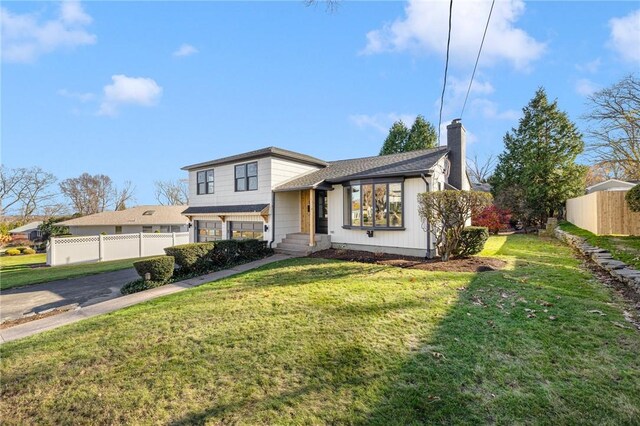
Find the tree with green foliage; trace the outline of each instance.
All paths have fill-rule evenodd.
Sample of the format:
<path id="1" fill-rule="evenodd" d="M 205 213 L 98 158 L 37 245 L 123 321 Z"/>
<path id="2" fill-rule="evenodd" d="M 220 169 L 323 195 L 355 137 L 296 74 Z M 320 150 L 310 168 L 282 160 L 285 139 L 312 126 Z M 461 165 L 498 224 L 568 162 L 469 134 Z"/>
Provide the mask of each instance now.
<path id="1" fill-rule="evenodd" d="M 406 126 L 402 120 L 394 122 L 390 129 L 387 137 L 384 142 L 379 155 L 385 155 L 398 153 L 402 152 L 405 144 L 409 136 L 409 130 Z"/>
<path id="2" fill-rule="evenodd" d="M 518 128 L 507 133 L 504 138 L 505 150 L 498 158 L 498 164 L 490 181 L 493 193 L 502 208 L 509 208 L 517 218 L 530 223 L 544 223 L 548 217 L 556 216 L 562 210 L 566 200 L 583 194 L 587 168 L 575 163 L 576 158 L 585 149 L 581 134 L 565 112 L 559 110 L 556 100 L 550 103 L 544 89 L 540 87 L 530 102 L 523 110 L 523 116 L 520 120 Z M 522 194 L 518 197 L 501 197 L 502 193 Z"/>
<path id="3" fill-rule="evenodd" d="M 432 124 L 425 120 L 423 116 L 418 115 L 409 132 L 408 138 L 404 146 L 403 152 L 407 152 L 422 149 L 435 148 L 437 145 L 437 133 L 435 128 Z"/>
<path id="4" fill-rule="evenodd" d="M 402 120 L 397 121 L 392 125 L 380 151 L 380 155 L 385 155 L 424 149 L 433 148 L 437 146 L 437 132 L 432 124 L 425 120 L 423 116 L 418 115 L 410 129 L 408 129 Z"/>
<path id="5" fill-rule="evenodd" d="M 46 220 L 37 227 L 41 232 L 41 239 L 44 241 L 48 241 L 52 237 L 69 234 L 69 227 L 57 224 L 60 222 L 80 216 L 78 215 L 73 215 L 71 216 L 53 217 Z"/>

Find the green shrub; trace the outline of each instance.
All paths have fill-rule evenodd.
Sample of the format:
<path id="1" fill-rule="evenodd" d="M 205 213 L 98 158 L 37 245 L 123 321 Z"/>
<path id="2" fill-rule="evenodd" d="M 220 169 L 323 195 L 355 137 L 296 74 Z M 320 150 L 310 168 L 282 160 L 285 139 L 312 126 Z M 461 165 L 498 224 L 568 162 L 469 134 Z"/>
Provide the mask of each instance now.
<path id="1" fill-rule="evenodd" d="M 139 279 L 134 281 L 129 282 L 123 286 L 120 291 L 124 295 L 135 293 L 153 288 L 159 287 L 166 284 L 166 281 L 146 281 L 143 279 Z"/>
<path id="2" fill-rule="evenodd" d="M 12 248 L 14 249 L 9 249 L 5 251 L 6 255 L 13 256 L 20 255 L 21 253 L 22 252 L 18 249 Z"/>
<path id="3" fill-rule="evenodd" d="M 481 252 L 489 236 L 487 227 L 470 226 L 463 229 L 461 233 L 458 246 L 455 251 L 455 255 L 463 257 L 477 254 Z"/>
<path id="4" fill-rule="evenodd" d="M 626 193 L 625 198 L 630 210 L 634 212 L 640 212 L 640 184 L 637 184 Z"/>
<path id="5" fill-rule="evenodd" d="M 207 257 L 214 247 L 213 243 L 208 242 L 204 243 L 193 243 L 164 248 L 166 254 L 175 258 L 175 263 L 180 267 L 181 273 L 190 272 L 197 272 L 203 269 Z"/>
<path id="6" fill-rule="evenodd" d="M 146 274 L 149 273 L 151 281 L 158 281 L 165 282 L 170 279 L 173 274 L 175 262 L 174 256 L 159 256 L 139 261 L 133 263 L 133 265 L 140 277 L 144 279 Z"/>
<path id="7" fill-rule="evenodd" d="M 36 252 L 37 251 L 31 248 L 24 248 L 26 249 L 22 250 L 22 254 L 29 255 L 35 254 Z"/>

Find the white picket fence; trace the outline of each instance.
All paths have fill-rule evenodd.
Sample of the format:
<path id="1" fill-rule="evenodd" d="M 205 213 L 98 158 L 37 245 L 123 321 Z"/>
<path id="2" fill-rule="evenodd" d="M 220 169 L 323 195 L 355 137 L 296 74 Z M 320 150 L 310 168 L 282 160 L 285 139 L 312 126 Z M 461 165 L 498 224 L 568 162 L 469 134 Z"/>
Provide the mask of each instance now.
<path id="1" fill-rule="evenodd" d="M 47 246 L 47 265 L 54 266 L 134 258 L 164 254 L 164 248 L 176 245 L 189 243 L 189 232 L 181 233 L 141 233 L 87 236 L 67 237 L 52 237 Z"/>

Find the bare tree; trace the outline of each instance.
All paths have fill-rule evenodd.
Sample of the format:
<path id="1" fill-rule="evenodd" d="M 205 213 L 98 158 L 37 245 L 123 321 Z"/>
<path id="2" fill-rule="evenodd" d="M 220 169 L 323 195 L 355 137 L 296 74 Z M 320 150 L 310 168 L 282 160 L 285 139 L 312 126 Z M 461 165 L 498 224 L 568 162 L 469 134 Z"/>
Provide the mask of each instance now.
<path id="1" fill-rule="evenodd" d="M 476 154 L 472 159 L 467 159 L 467 168 L 470 178 L 473 183 L 478 184 L 488 183 L 489 179 L 493 173 L 496 163 L 497 159 L 494 155 L 490 155 L 482 163 L 478 158 Z"/>
<path id="2" fill-rule="evenodd" d="M 590 166 L 587 172 L 586 179 L 586 186 L 588 187 L 610 179 L 624 179 L 625 175 L 625 171 L 620 164 L 614 162 L 602 161 Z"/>
<path id="3" fill-rule="evenodd" d="M 125 210 L 128 202 L 135 200 L 134 196 L 135 186 L 129 181 L 125 181 L 122 189 L 120 190 L 114 188 L 114 198 L 115 210 Z"/>
<path id="4" fill-rule="evenodd" d="M 160 205 L 186 205 L 188 202 L 188 186 L 186 180 L 178 180 L 174 181 L 154 181 L 156 199 Z"/>
<path id="5" fill-rule="evenodd" d="M 629 75 L 614 85 L 597 92 L 589 97 L 590 111 L 582 117 L 589 121 L 592 126 L 586 131 L 589 138 L 588 145 L 598 162 L 618 163 L 623 170 L 625 179 L 640 179 L 640 80 L 634 75 Z"/>
<path id="6" fill-rule="evenodd" d="M 304 0 L 305 5 L 308 7 L 312 6 L 316 6 L 321 3 L 325 3 L 325 8 L 328 13 L 332 13 L 337 12 L 338 9 L 340 4 L 340 0 Z"/>
<path id="7" fill-rule="evenodd" d="M 109 208 L 120 209 L 124 208 L 126 202 L 132 199 L 133 195 L 133 189 L 130 182 L 125 183 L 125 187 L 122 191 L 118 191 L 110 177 L 102 174 L 92 175 L 84 173 L 78 177 L 66 179 L 60 183 L 60 190 L 71 202 L 76 212 L 85 215 L 93 214 L 105 211 Z"/>
<path id="8" fill-rule="evenodd" d="M 56 194 L 51 192 L 51 188 L 55 183 L 57 179 L 54 175 L 38 167 L 9 169 L 1 165 L 0 170 L 0 199 L 3 215 L 10 209 L 17 209 L 23 220 L 27 219 L 40 210 L 45 209 L 55 201 Z"/>

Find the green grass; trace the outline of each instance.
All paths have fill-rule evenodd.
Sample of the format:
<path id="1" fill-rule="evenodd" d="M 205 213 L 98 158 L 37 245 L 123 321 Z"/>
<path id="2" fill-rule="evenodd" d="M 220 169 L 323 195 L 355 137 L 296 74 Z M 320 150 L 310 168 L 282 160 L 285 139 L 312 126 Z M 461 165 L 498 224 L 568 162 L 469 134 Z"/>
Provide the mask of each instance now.
<path id="1" fill-rule="evenodd" d="M 5 424 L 295 424 L 634 424 L 640 416 L 640 334 L 624 321 L 621 302 L 580 267 L 567 245 L 533 236 L 518 235 L 491 237 L 483 254 L 507 259 L 510 269 L 479 274 L 430 272 L 376 265 L 314 259 L 288 260 L 230 278 L 0 346 L 1 399 L 0 412 Z"/>
<path id="2" fill-rule="evenodd" d="M 578 227 L 569 222 L 564 221 L 559 224 L 561 229 L 574 235 L 585 238 L 587 242 L 591 245 L 599 247 L 609 251 L 615 259 L 622 261 L 640 270 L 640 236 L 611 236 L 603 235 L 599 236 L 594 234 L 587 230 Z"/>
<path id="3" fill-rule="evenodd" d="M 46 261 L 46 255 L 40 254 L 29 255 L 10 257 L 12 256 L 4 256 L 0 257 L 0 289 L 5 290 L 11 288 L 46 282 L 55 280 L 73 278 L 124 269 L 131 268 L 134 262 L 142 259 L 138 258 L 94 263 L 63 266 L 47 267 L 45 266 L 33 268 L 29 265 L 42 264 Z"/>
<path id="4" fill-rule="evenodd" d="M 4 272 L 11 271 L 17 271 L 22 270 L 29 269 L 33 266 L 41 265 L 45 264 L 46 260 L 46 254 L 42 253 L 40 254 L 24 255 L 20 255 L 14 256 L 4 255 L 0 256 L 0 271 Z"/>

